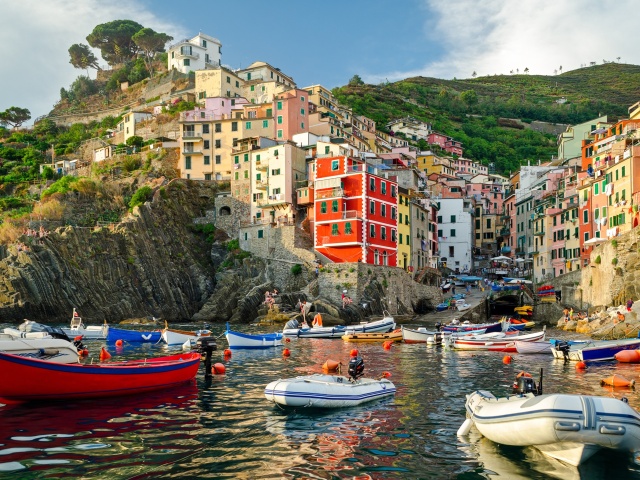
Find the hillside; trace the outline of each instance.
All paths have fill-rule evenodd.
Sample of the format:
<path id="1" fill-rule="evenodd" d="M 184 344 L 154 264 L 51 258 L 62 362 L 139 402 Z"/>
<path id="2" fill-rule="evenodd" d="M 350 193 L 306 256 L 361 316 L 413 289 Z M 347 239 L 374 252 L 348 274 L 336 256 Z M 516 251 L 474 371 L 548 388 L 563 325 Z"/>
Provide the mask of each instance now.
<path id="1" fill-rule="evenodd" d="M 449 135 L 462 142 L 465 149 L 465 157 L 477 160 L 485 164 L 494 163 L 500 173 L 509 173 L 528 161 L 546 161 L 557 153 L 556 136 L 527 129 L 501 127 L 498 123 L 498 118 L 515 118 L 527 123 L 538 121 L 563 124 L 577 124 L 605 114 L 614 120 L 626 116 L 628 107 L 640 99 L 640 66 L 610 63 L 580 69 L 553 76 L 527 75 L 501 75 L 462 80 L 446 80 L 422 77 L 416 77 L 383 85 L 348 85 L 332 91 L 340 102 L 353 108 L 354 112 L 374 119 L 382 130 L 390 120 L 408 115 L 431 123 L 435 130 Z"/>

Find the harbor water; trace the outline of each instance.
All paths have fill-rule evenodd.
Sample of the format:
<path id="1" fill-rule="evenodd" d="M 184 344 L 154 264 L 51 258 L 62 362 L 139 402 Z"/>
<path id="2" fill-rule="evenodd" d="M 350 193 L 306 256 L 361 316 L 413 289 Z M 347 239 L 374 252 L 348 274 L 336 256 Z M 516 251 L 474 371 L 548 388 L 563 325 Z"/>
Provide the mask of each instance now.
<path id="1" fill-rule="evenodd" d="M 576 372 L 574 364 L 552 359 L 551 355 L 514 355 L 512 364 L 503 364 L 503 353 L 450 351 L 437 347 L 396 343 L 387 351 L 379 344 L 348 344 L 339 339 L 294 339 L 287 345 L 292 355 L 286 359 L 280 349 L 234 351 L 230 360 L 222 360 L 226 341 L 221 336 L 213 361 L 226 364 L 226 374 L 205 380 L 203 365 L 195 382 L 171 390 L 119 398 L 0 406 L 0 478 L 22 479 L 77 478 L 141 479 L 146 478 L 237 478 L 258 479 L 301 478 L 327 479 L 376 478 L 503 478 L 507 479 L 576 478 L 640 478 L 640 467 L 631 456 L 602 451 L 578 469 L 543 456 L 536 449 L 500 446 L 480 437 L 474 428 L 467 437 L 459 438 L 455 434 L 465 418 L 465 395 L 479 389 L 488 390 L 499 396 L 507 394 L 517 373 L 525 369 L 535 377 L 544 369 L 544 393 L 573 393 L 625 397 L 637 409 L 640 403 L 636 390 L 601 388 L 600 380 L 615 373 L 639 381 L 640 366 L 610 362 L 590 365 L 586 371 Z M 265 400 L 264 388 L 271 380 L 321 372 L 321 365 L 329 358 L 347 363 L 352 348 L 358 348 L 364 360 L 366 377 L 379 377 L 387 370 L 398 390 L 395 398 L 339 410 L 282 409 Z M 181 348 L 159 345 L 108 347 L 113 360 L 157 356 L 178 352 Z M 91 361 L 96 361 L 102 342 L 87 342 Z"/>

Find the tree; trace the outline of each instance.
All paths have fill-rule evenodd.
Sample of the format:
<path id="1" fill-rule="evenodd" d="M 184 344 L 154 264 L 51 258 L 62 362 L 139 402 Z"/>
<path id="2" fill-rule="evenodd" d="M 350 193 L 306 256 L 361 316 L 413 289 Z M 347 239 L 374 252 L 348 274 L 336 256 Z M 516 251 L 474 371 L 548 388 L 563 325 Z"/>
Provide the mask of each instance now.
<path id="1" fill-rule="evenodd" d="M 477 94 L 474 90 L 468 90 L 463 92 L 462 92 L 460 96 L 461 100 L 467 104 L 468 105 L 474 105 L 478 103 L 478 99 Z"/>
<path id="2" fill-rule="evenodd" d="M 144 27 L 143 26 L 131 20 L 116 20 L 114 21 L 98 25 L 93 30 L 86 38 L 91 47 L 100 49 L 102 57 L 109 65 L 114 65 L 125 62 L 132 59 L 140 49 L 131 38 Z"/>
<path id="3" fill-rule="evenodd" d="M 73 44 L 68 50 L 70 57 L 70 63 L 76 68 L 82 69 L 95 68 L 96 70 L 100 70 L 97 59 L 90 49 L 90 47 L 84 44 Z"/>
<path id="4" fill-rule="evenodd" d="M 477 74 L 476 71 L 473 71 L 472 76 L 474 78 L 476 78 Z"/>
<path id="5" fill-rule="evenodd" d="M 3 112 L 0 112 L 0 124 L 9 125 L 16 129 L 22 125 L 25 122 L 31 118 L 31 114 L 28 109 L 13 106 Z"/>
<path id="6" fill-rule="evenodd" d="M 561 75 L 562 71 L 563 67 L 561 66 L 559 66 L 559 71 Z"/>
<path id="7" fill-rule="evenodd" d="M 524 72 L 526 74 L 530 73 L 529 72 L 529 71 L 528 67 L 525 67 Z"/>
<path id="8" fill-rule="evenodd" d="M 153 68 L 152 63 L 156 53 L 159 52 L 164 52 L 166 43 L 174 38 L 164 33 L 155 32 L 152 28 L 143 28 L 132 36 L 133 41 L 144 54 L 144 58 L 145 64 L 150 75 L 153 75 Z"/>
<path id="9" fill-rule="evenodd" d="M 364 85 L 364 82 L 360 76 L 356 74 L 349 80 L 348 85 L 351 86 L 355 86 Z"/>

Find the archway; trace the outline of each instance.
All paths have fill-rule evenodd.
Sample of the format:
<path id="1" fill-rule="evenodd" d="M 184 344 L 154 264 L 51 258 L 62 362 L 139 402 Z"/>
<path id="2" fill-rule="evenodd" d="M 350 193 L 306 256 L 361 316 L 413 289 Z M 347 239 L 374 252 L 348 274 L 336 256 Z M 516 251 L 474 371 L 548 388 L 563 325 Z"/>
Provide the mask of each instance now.
<path id="1" fill-rule="evenodd" d="M 231 215 L 231 211 L 230 207 L 226 206 L 224 206 L 220 208 L 219 212 L 219 216 L 229 216 Z"/>

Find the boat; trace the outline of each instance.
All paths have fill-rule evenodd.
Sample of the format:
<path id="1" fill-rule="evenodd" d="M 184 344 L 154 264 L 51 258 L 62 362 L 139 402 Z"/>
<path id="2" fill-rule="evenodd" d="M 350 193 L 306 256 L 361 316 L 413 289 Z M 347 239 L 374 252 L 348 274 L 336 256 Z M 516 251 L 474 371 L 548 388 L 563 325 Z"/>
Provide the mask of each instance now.
<path id="1" fill-rule="evenodd" d="M 444 332 L 437 330 L 428 330 L 424 327 L 420 327 L 416 329 L 410 329 L 402 326 L 403 342 L 411 344 L 420 343 L 438 344 L 442 343 L 442 338 L 445 336 L 463 336 L 473 334 L 479 335 L 485 333 L 487 329 L 481 329 L 465 332 Z"/>
<path id="2" fill-rule="evenodd" d="M 3 380 L 0 384 L 0 403 L 10 403 L 35 401 L 108 397 L 143 393 L 152 390 L 170 388 L 189 381 L 195 377 L 200 363 L 200 353 L 195 353 L 109 363 L 93 364 L 60 364 L 8 354 L 0 353 L 0 368 Z"/>
<path id="3" fill-rule="evenodd" d="M 611 397 L 562 394 L 545 394 L 536 396 L 532 393 L 528 393 L 501 398 L 497 398 L 489 392 L 480 390 L 467 396 L 466 407 L 469 422 L 487 439 L 500 444 L 514 446 L 532 446 L 549 456 L 574 466 L 578 466 L 602 448 L 626 452 L 636 452 L 640 450 L 640 415 L 625 402 Z"/>
<path id="4" fill-rule="evenodd" d="M 158 330 L 152 331 L 140 331 L 110 327 L 107 336 L 107 341 L 111 343 L 121 340 L 124 342 L 135 343 L 158 343 L 162 338 L 162 331 Z"/>
<path id="5" fill-rule="evenodd" d="M 370 332 L 364 333 L 355 333 L 349 332 L 342 336 L 342 339 L 346 342 L 356 343 L 361 342 L 382 342 L 386 341 L 401 342 L 403 339 L 402 329 L 396 329 L 391 332 L 386 332 L 374 333 Z"/>
<path id="6" fill-rule="evenodd" d="M 585 343 L 572 345 L 567 342 L 557 341 L 555 347 L 552 351 L 554 358 L 575 361 L 593 361 L 612 360 L 615 358 L 615 354 L 624 350 L 640 348 L 640 337 L 633 339 L 608 340 L 600 341 L 589 341 Z"/>
<path id="7" fill-rule="evenodd" d="M 452 322 L 451 324 L 442 326 L 442 331 L 457 332 L 469 332 L 475 330 L 481 329 L 485 329 L 485 333 L 495 332 L 499 332 L 503 330 L 503 323 L 500 321 L 497 322 L 480 324 L 472 324 L 468 322 L 460 323 Z"/>
<path id="8" fill-rule="evenodd" d="M 109 327 L 106 322 L 100 326 L 85 326 L 81 318 L 74 307 L 69 329 L 64 327 L 61 329 L 71 338 L 81 335 L 85 339 L 107 339 Z"/>
<path id="9" fill-rule="evenodd" d="M 59 338 L 54 338 L 43 332 L 28 333 L 33 337 L 25 338 L 19 338 L 6 333 L 0 334 L 0 352 L 6 353 L 26 358 L 38 359 L 55 363 L 68 364 L 78 362 L 78 350 L 77 346 L 67 339 Z"/>
<path id="10" fill-rule="evenodd" d="M 515 348 L 517 353 L 526 354 L 551 354 L 552 345 L 547 341 L 542 340 L 534 341 L 524 341 L 515 340 L 514 342 Z"/>
<path id="11" fill-rule="evenodd" d="M 207 330 L 187 331 L 168 328 L 168 325 L 165 321 L 165 327 L 162 331 L 162 338 L 167 345 L 182 345 L 187 341 L 192 344 L 196 342 L 198 338 L 210 336 L 211 332 Z"/>
<path id="12" fill-rule="evenodd" d="M 466 303 L 461 303 L 463 304 L 457 303 L 456 302 L 456 307 L 458 311 L 464 311 L 468 310 L 471 306 L 470 304 Z"/>
<path id="13" fill-rule="evenodd" d="M 545 335 L 545 330 L 542 331 L 524 335 L 510 336 L 506 334 L 502 337 L 497 336 L 492 338 L 483 336 L 469 337 L 458 337 L 452 338 L 450 344 L 451 348 L 466 350 L 477 350 L 507 352 L 516 352 L 515 341 L 529 342 L 543 340 Z M 496 335 L 500 335 L 498 332 Z"/>
<path id="14" fill-rule="evenodd" d="M 298 323 L 295 320 L 287 322 L 283 331 L 284 337 L 311 338 L 339 338 L 348 333 L 387 332 L 395 329 L 396 325 L 392 316 L 388 315 L 381 320 L 355 325 L 327 327 L 299 328 L 293 327 Z"/>
<path id="15" fill-rule="evenodd" d="M 444 302 L 439 304 L 435 307 L 437 312 L 445 311 L 450 308 L 450 303 L 448 302 Z"/>
<path id="16" fill-rule="evenodd" d="M 230 349 L 263 349 L 282 345 L 283 334 L 281 332 L 261 334 L 247 334 L 230 330 L 228 322 L 225 333 Z"/>

